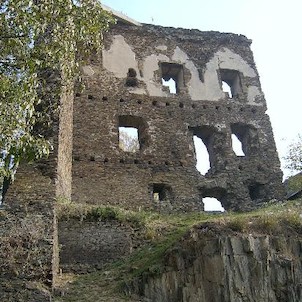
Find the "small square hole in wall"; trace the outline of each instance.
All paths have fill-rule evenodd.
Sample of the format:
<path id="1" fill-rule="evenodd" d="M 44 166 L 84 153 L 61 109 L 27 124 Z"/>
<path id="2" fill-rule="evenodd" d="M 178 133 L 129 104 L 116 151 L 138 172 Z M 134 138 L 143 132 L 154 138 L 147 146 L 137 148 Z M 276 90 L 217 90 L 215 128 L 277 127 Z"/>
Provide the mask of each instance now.
<path id="1" fill-rule="evenodd" d="M 222 88 L 223 91 L 227 94 L 229 98 L 234 98 L 238 96 L 238 95 L 242 93 L 242 89 L 240 77 L 239 73 L 237 70 L 225 69 L 220 69 L 220 76 Z"/>
<path id="2" fill-rule="evenodd" d="M 156 202 L 158 202 L 168 200 L 170 199 L 172 190 L 170 186 L 166 184 L 158 183 L 157 184 L 153 184 L 153 193 L 152 191 L 153 196 L 153 200 Z"/>
<path id="3" fill-rule="evenodd" d="M 162 85 L 168 87 L 171 94 L 178 94 L 184 86 L 184 79 L 183 66 L 179 64 L 162 62 L 161 65 L 161 73 Z"/>
<path id="4" fill-rule="evenodd" d="M 257 183 L 253 184 L 248 187 L 250 198 L 254 201 L 258 199 L 262 199 L 265 195 L 265 186 L 262 184 Z"/>

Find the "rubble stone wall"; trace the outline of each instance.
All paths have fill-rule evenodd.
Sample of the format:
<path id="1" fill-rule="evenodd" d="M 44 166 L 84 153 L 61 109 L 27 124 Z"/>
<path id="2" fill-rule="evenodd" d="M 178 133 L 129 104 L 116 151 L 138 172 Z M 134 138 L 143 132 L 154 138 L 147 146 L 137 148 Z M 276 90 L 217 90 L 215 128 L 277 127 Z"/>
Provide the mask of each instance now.
<path id="1" fill-rule="evenodd" d="M 84 81 L 86 86 L 84 91 L 77 91 L 75 98 L 72 199 L 78 202 L 118 205 L 133 209 L 165 209 L 182 211 L 203 209 L 202 197 L 214 197 L 220 200 L 225 209 L 244 210 L 259 202 L 282 198 L 284 194 L 281 183 L 282 175 L 269 118 L 266 114 L 266 104 L 250 47 L 251 41 L 240 35 L 163 27 L 150 25 L 132 26 L 123 24 L 115 26 L 105 37 L 105 46 L 101 55 L 96 55 L 82 68 Z M 119 146 L 119 130 L 122 126 L 137 128 L 140 148 L 137 152 L 125 152 Z M 200 138 L 206 146 L 209 154 L 211 168 L 204 176 L 196 170 L 196 152 L 193 141 L 193 136 Z M 233 133 L 241 142 L 245 156 L 236 156 L 232 148 L 231 137 Z M 176 93 L 170 93 L 169 88 L 162 85 L 162 79 L 174 78 L 176 85 Z M 232 91 L 232 97 L 222 90 L 222 81 L 228 83 Z M 159 194 L 159 200 L 154 198 L 155 193 Z"/>
<path id="2" fill-rule="evenodd" d="M 114 221 L 81 221 L 74 219 L 64 220 L 59 222 L 59 228 L 60 266 L 64 272 L 74 272 L 81 273 L 93 270 L 94 269 L 101 269 L 104 265 L 121 258 L 130 254 L 135 243 L 132 238 L 134 233 L 131 227 L 122 224 Z"/>

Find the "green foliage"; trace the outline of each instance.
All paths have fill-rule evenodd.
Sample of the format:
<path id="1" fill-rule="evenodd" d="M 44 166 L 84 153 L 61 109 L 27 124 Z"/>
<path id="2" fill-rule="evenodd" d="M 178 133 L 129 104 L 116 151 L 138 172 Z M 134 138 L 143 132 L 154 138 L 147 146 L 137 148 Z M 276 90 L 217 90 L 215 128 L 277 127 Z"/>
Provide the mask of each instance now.
<path id="1" fill-rule="evenodd" d="M 111 220 L 115 220 L 122 223 L 125 223 L 135 228 L 145 228 L 147 221 L 153 214 L 145 212 L 136 212 L 125 210 L 121 208 L 115 207 L 93 205 L 76 203 L 72 203 L 70 200 L 62 199 L 58 199 L 57 202 L 56 212 L 59 220 L 70 219 L 77 219 L 81 221 L 87 220 L 98 221 Z"/>
<path id="2" fill-rule="evenodd" d="M 7 150 L 7 155 L 2 159 L 3 163 L 0 169 L 0 175 L 10 175 L 21 160 L 31 161 L 48 155 L 51 145 L 41 133 L 34 132 L 34 126 L 44 120 L 50 121 L 51 110 L 44 110 L 49 106 L 45 106 L 43 96 L 51 94 L 47 89 L 47 83 L 41 76 L 44 70 L 58 71 L 59 76 L 51 90 L 54 97 L 53 103 L 59 98 L 62 88 L 66 91 L 72 89 L 75 73 L 77 69 L 76 55 L 84 59 L 91 49 L 96 50 L 100 48 L 102 40 L 102 32 L 107 29 L 112 20 L 110 16 L 102 10 L 100 3 L 96 0 L 43 0 L 39 1 L 25 0 L 2 0 L 0 6 L 0 134 L 0 150 Z M 10 168 L 12 155 L 14 166 Z"/>
<path id="3" fill-rule="evenodd" d="M 0 234 L 0 260 L 0 274 L 4 276 L 6 275 L 30 279 L 34 274 L 45 275 L 48 270 L 44 266 L 48 261 L 44 259 L 49 256 L 48 252 L 49 246 L 46 242 L 49 235 L 45 226 L 45 218 L 41 215 L 36 215 L 28 214 L 24 217 L 19 217 L 0 211 L 0 225 L 1 229 Z"/>
<path id="4" fill-rule="evenodd" d="M 302 171 L 302 135 L 298 135 L 297 139 L 289 145 L 288 152 L 284 159 L 286 160 L 286 168 L 290 169 L 292 171 Z"/>
<path id="5" fill-rule="evenodd" d="M 221 214 L 195 213 L 169 214 L 171 215 L 148 212 L 142 212 L 136 213 L 118 209 L 118 215 L 119 219 L 126 219 L 126 217 L 134 217 L 140 222 L 142 227 L 139 231 L 145 243 L 126 259 L 121 260 L 109 265 L 102 271 L 76 277 L 74 282 L 68 284 L 69 292 L 64 295 L 59 301 L 96 301 L 100 296 L 104 297 L 104 301 L 109 300 L 123 301 L 127 299 L 122 293 L 131 292 L 133 280 L 142 280 L 149 277 L 160 275 L 165 268 L 165 256 L 169 251 L 173 250 L 177 251 L 177 243 L 187 234 L 189 234 L 191 228 L 195 226 L 197 229 L 206 225 L 204 236 L 218 236 L 233 235 L 238 233 L 253 234 L 271 234 L 285 236 L 294 236 L 297 234 L 302 234 L 302 200 L 290 201 L 292 202 L 270 204 L 253 212 L 245 213 L 225 213 Z M 131 301 L 135 300 L 132 296 Z"/>
<path id="6" fill-rule="evenodd" d="M 97 208 L 92 208 L 91 212 L 89 212 L 88 219 L 92 218 L 95 220 L 118 220 L 118 212 L 116 209 L 109 207 L 95 207 Z"/>
<path id="7" fill-rule="evenodd" d="M 302 189 L 302 173 L 300 173 L 289 177 L 285 182 L 287 194 L 291 194 L 296 192 Z"/>

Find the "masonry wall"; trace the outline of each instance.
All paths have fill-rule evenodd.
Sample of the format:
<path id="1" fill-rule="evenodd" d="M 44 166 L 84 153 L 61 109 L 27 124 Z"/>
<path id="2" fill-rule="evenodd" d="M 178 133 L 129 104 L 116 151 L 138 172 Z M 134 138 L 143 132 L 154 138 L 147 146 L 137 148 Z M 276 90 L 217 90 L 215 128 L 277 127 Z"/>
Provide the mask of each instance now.
<path id="1" fill-rule="evenodd" d="M 46 70 L 43 76 L 48 84 L 48 89 L 42 97 L 43 101 L 42 105 L 51 110 L 50 114 L 51 118 L 47 126 L 40 124 L 35 130 L 51 142 L 53 147 L 49 158 L 39 160 L 31 164 L 22 163 L 15 174 L 15 180 L 10 186 L 5 196 L 3 204 L 0 208 L 0 227 L 1 231 L 0 250 L 0 298 L 4 301 L 51 301 L 51 293 L 52 287 L 55 283 L 59 265 L 57 221 L 56 223 L 56 203 L 58 199 L 70 199 L 71 189 L 72 141 L 72 122 L 73 114 L 72 110 L 73 96 L 69 91 L 63 89 L 60 99 L 53 92 L 58 80 L 55 73 Z"/>
<path id="2" fill-rule="evenodd" d="M 160 27 L 151 25 L 131 26 L 121 24 L 114 27 L 105 37 L 105 47 L 101 55 L 92 57 L 90 63 L 81 67 L 86 87 L 84 91 L 78 91 L 75 97 L 72 199 L 77 202 L 120 205 L 126 208 L 162 208 L 174 210 L 203 210 L 202 197 L 217 197 L 226 209 L 244 210 L 257 203 L 283 197 L 282 176 L 269 118 L 266 114 L 266 105 L 250 46 L 251 41 L 239 35 Z M 140 149 L 134 153 L 122 151 L 119 146 L 119 126 L 136 127 L 139 133 Z M 202 139 L 209 153 L 211 168 L 205 176 L 196 171 L 196 152 L 193 142 L 194 135 Z M 245 156 L 236 156 L 231 146 L 231 134 L 235 134 L 242 142 Z M 162 77 L 171 77 L 177 80 L 177 94 L 171 93 L 162 84 Z M 222 90 L 222 81 L 228 82 L 234 92 L 232 98 Z M 154 199 L 154 191 L 163 195 L 159 201 Z"/>
<path id="3" fill-rule="evenodd" d="M 129 226 L 123 224 L 113 220 L 107 221 L 92 221 L 86 220 L 80 221 L 75 219 L 65 220 L 61 219 L 59 223 L 60 266 L 64 273 L 65 272 L 71 272 L 82 273 L 94 270 L 102 269 L 104 265 L 129 255 L 135 247 L 135 238 L 133 229 Z"/>
<path id="4" fill-rule="evenodd" d="M 4 205 L 0 209 L 0 284 L 0 297 L 2 301 L 51 301 L 51 286 L 53 282 L 53 278 L 58 266 L 58 261 L 53 252 L 55 240 L 54 210 L 55 188 L 54 182 L 48 176 L 43 175 L 38 165 L 32 165 L 30 166 L 21 166 L 18 170 L 15 182 L 10 187 L 6 196 Z"/>

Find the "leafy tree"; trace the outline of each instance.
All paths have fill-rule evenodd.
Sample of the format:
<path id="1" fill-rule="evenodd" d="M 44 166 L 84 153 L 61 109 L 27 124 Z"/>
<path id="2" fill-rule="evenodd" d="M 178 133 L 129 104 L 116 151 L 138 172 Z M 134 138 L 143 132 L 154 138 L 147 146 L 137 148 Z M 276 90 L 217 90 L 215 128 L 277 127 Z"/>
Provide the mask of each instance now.
<path id="1" fill-rule="evenodd" d="M 302 135 L 298 135 L 297 140 L 290 144 L 289 147 L 288 152 L 284 159 L 286 160 L 286 168 L 290 169 L 292 171 L 302 171 Z"/>
<path id="2" fill-rule="evenodd" d="M 85 59 L 91 49 L 96 50 L 100 48 L 102 40 L 102 32 L 107 29 L 112 19 L 101 7 L 100 3 L 96 0 L 1 0 L 0 5 L 0 149 L 5 150 L 0 167 L 0 176 L 10 176 L 21 160 L 31 161 L 48 155 L 51 147 L 46 137 L 36 130 L 38 125 L 47 124 L 51 119 L 51 115 L 55 109 L 54 105 L 62 92 L 68 93 L 72 90 L 77 68 L 77 58 Z M 50 91 L 44 74 L 55 74 L 57 79 Z M 52 101 L 45 101 L 49 95 L 53 97 Z"/>

